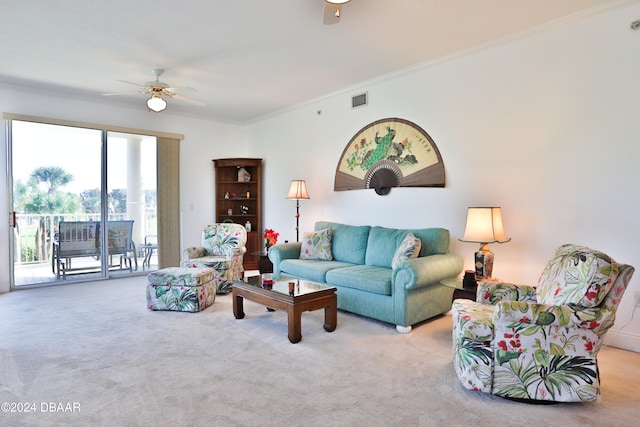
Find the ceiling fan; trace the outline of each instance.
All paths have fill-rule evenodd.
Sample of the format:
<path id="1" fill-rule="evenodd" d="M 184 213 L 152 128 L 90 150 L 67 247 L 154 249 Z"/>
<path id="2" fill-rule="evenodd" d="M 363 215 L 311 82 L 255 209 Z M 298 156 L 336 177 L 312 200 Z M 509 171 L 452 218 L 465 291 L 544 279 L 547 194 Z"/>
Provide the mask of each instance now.
<path id="1" fill-rule="evenodd" d="M 351 0 L 324 0 L 324 6 L 323 25 L 331 25 L 340 22 L 341 13 L 342 5 L 350 1 Z"/>
<path id="2" fill-rule="evenodd" d="M 177 88 L 171 87 L 166 83 L 158 80 L 165 70 L 158 68 L 151 70 L 156 77 L 154 81 L 149 81 L 143 84 L 122 80 L 117 80 L 121 82 L 141 87 L 143 89 L 132 92 L 108 93 L 102 94 L 105 96 L 136 94 L 148 94 L 152 96 L 147 101 L 147 106 L 150 111 L 160 112 L 167 108 L 167 103 L 164 97 L 170 98 L 202 106 L 207 105 L 203 102 L 177 93 L 177 92 L 184 89 L 193 91 L 191 87 Z"/>

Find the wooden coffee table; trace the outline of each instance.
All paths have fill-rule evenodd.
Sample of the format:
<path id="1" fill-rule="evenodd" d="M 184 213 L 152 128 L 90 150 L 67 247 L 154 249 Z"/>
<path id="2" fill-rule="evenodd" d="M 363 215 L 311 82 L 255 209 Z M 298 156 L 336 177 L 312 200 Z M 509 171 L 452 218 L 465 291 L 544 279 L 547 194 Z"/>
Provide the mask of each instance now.
<path id="1" fill-rule="evenodd" d="M 286 310 L 288 315 L 288 337 L 291 343 L 297 343 L 302 339 L 301 328 L 301 312 L 317 310 L 324 307 L 325 313 L 325 322 L 323 326 L 328 333 L 335 330 L 337 323 L 337 301 L 336 288 L 303 280 L 294 279 L 274 282 L 272 289 L 262 288 L 260 275 L 233 282 L 232 288 L 233 312 L 236 319 L 244 319 L 243 298 L 265 305 L 268 308 Z M 289 284 L 292 280 L 295 284 L 293 293 L 289 294 Z"/>

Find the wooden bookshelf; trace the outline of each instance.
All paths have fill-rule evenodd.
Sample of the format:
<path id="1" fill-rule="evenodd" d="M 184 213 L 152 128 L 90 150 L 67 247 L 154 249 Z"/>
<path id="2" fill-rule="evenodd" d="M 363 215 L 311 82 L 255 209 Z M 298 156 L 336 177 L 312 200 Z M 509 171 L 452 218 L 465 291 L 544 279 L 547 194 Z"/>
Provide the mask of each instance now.
<path id="1" fill-rule="evenodd" d="M 249 231 L 243 263 L 245 270 L 253 270 L 258 269 L 259 256 L 251 255 L 263 250 L 262 227 L 262 159 L 248 158 L 228 158 L 226 159 L 214 159 L 215 185 L 215 221 L 219 223 L 231 221 L 244 226 L 248 220 L 251 224 L 251 231 Z M 249 180 L 239 180 L 239 168 L 243 168 L 251 175 Z"/>

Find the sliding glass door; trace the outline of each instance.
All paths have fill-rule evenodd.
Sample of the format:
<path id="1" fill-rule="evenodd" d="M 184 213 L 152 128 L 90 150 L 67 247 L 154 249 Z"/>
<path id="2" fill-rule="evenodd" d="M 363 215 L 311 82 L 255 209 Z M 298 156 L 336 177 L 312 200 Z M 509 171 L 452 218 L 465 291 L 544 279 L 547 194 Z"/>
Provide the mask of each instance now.
<path id="1" fill-rule="evenodd" d="M 13 235 L 11 241 L 13 260 L 13 286 L 91 280 L 130 274 L 153 268 L 157 257 L 156 230 L 156 137 L 151 137 L 77 127 L 13 120 L 9 124 L 9 159 L 13 208 Z"/>
<path id="2" fill-rule="evenodd" d="M 130 262 L 132 271 L 144 271 L 157 268 L 157 159 L 156 137 L 113 132 L 107 132 L 107 214 L 110 231 L 109 249 L 112 258 L 109 270 L 111 275 L 126 274 L 128 269 L 112 263 L 121 261 L 119 256 L 115 258 L 114 239 L 118 237 L 122 240 L 125 234 L 130 238 L 132 247 L 137 250 L 134 257 L 130 252 L 123 261 Z"/>

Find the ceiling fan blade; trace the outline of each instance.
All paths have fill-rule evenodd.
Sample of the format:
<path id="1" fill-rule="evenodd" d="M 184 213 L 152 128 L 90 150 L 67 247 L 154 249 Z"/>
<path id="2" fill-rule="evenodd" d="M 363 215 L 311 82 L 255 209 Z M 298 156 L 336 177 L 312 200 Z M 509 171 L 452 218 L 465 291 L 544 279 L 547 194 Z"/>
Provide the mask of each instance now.
<path id="1" fill-rule="evenodd" d="M 131 92 L 107 93 L 102 94 L 105 96 L 121 95 L 140 94 L 151 95 L 152 98 L 160 98 L 165 97 L 201 106 L 206 106 L 205 102 L 176 93 L 179 92 L 187 91 L 192 92 L 196 91 L 192 88 L 187 86 L 185 87 L 170 87 L 167 83 L 159 81 L 159 77 L 163 74 L 164 70 L 162 69 L 156 69 L 152 71 L 156 77 L 156 81 L 151 81 L 141 84 L 124 80 L 117 80 L 117 81 L 138 87 L 139 91 Z"/>
<path id="2" fill-rule="evenodd" d="M 141 84 L 128 81 L 122 80 L 117 80 L 117 81 L 133 85 L 141 87 L 146 87 L 145 85 Z"/>
<path id="3" fill-rule="evenodd" d="M 333 4 L 326 1 L 325 0 L 324 4 L 323 25 L 330 25 L 335 24 L 340 22 L 340 18 L 342 5 L 338 4 Z"/>
<path id="4" fill-rule="evenodd" d="M 122 95 L 139 94 L 144 94 L 147 92 L 143 91 L 136 91 L 134 92 L 128 92 L 110 93 L 104 93 L 101 95 L 106 96 Z"/>
<path id="5" fill-rule="evenodd" d="M 171 92 L 167 94 L 170 98 L 200 106 L 207 106 L 205 105 L 207 104 L 202 101 L 182 95 Z"/>
<path id="6" fill-rule="evenodd" d="M 164 91 L 169 92 L 175 94 L 186 91 L 193 92 L 195 92 L 195 89 L 191 87 L 187 86 L 182 86 L 184 87 L 166 87 L 165 86 Z"/>

